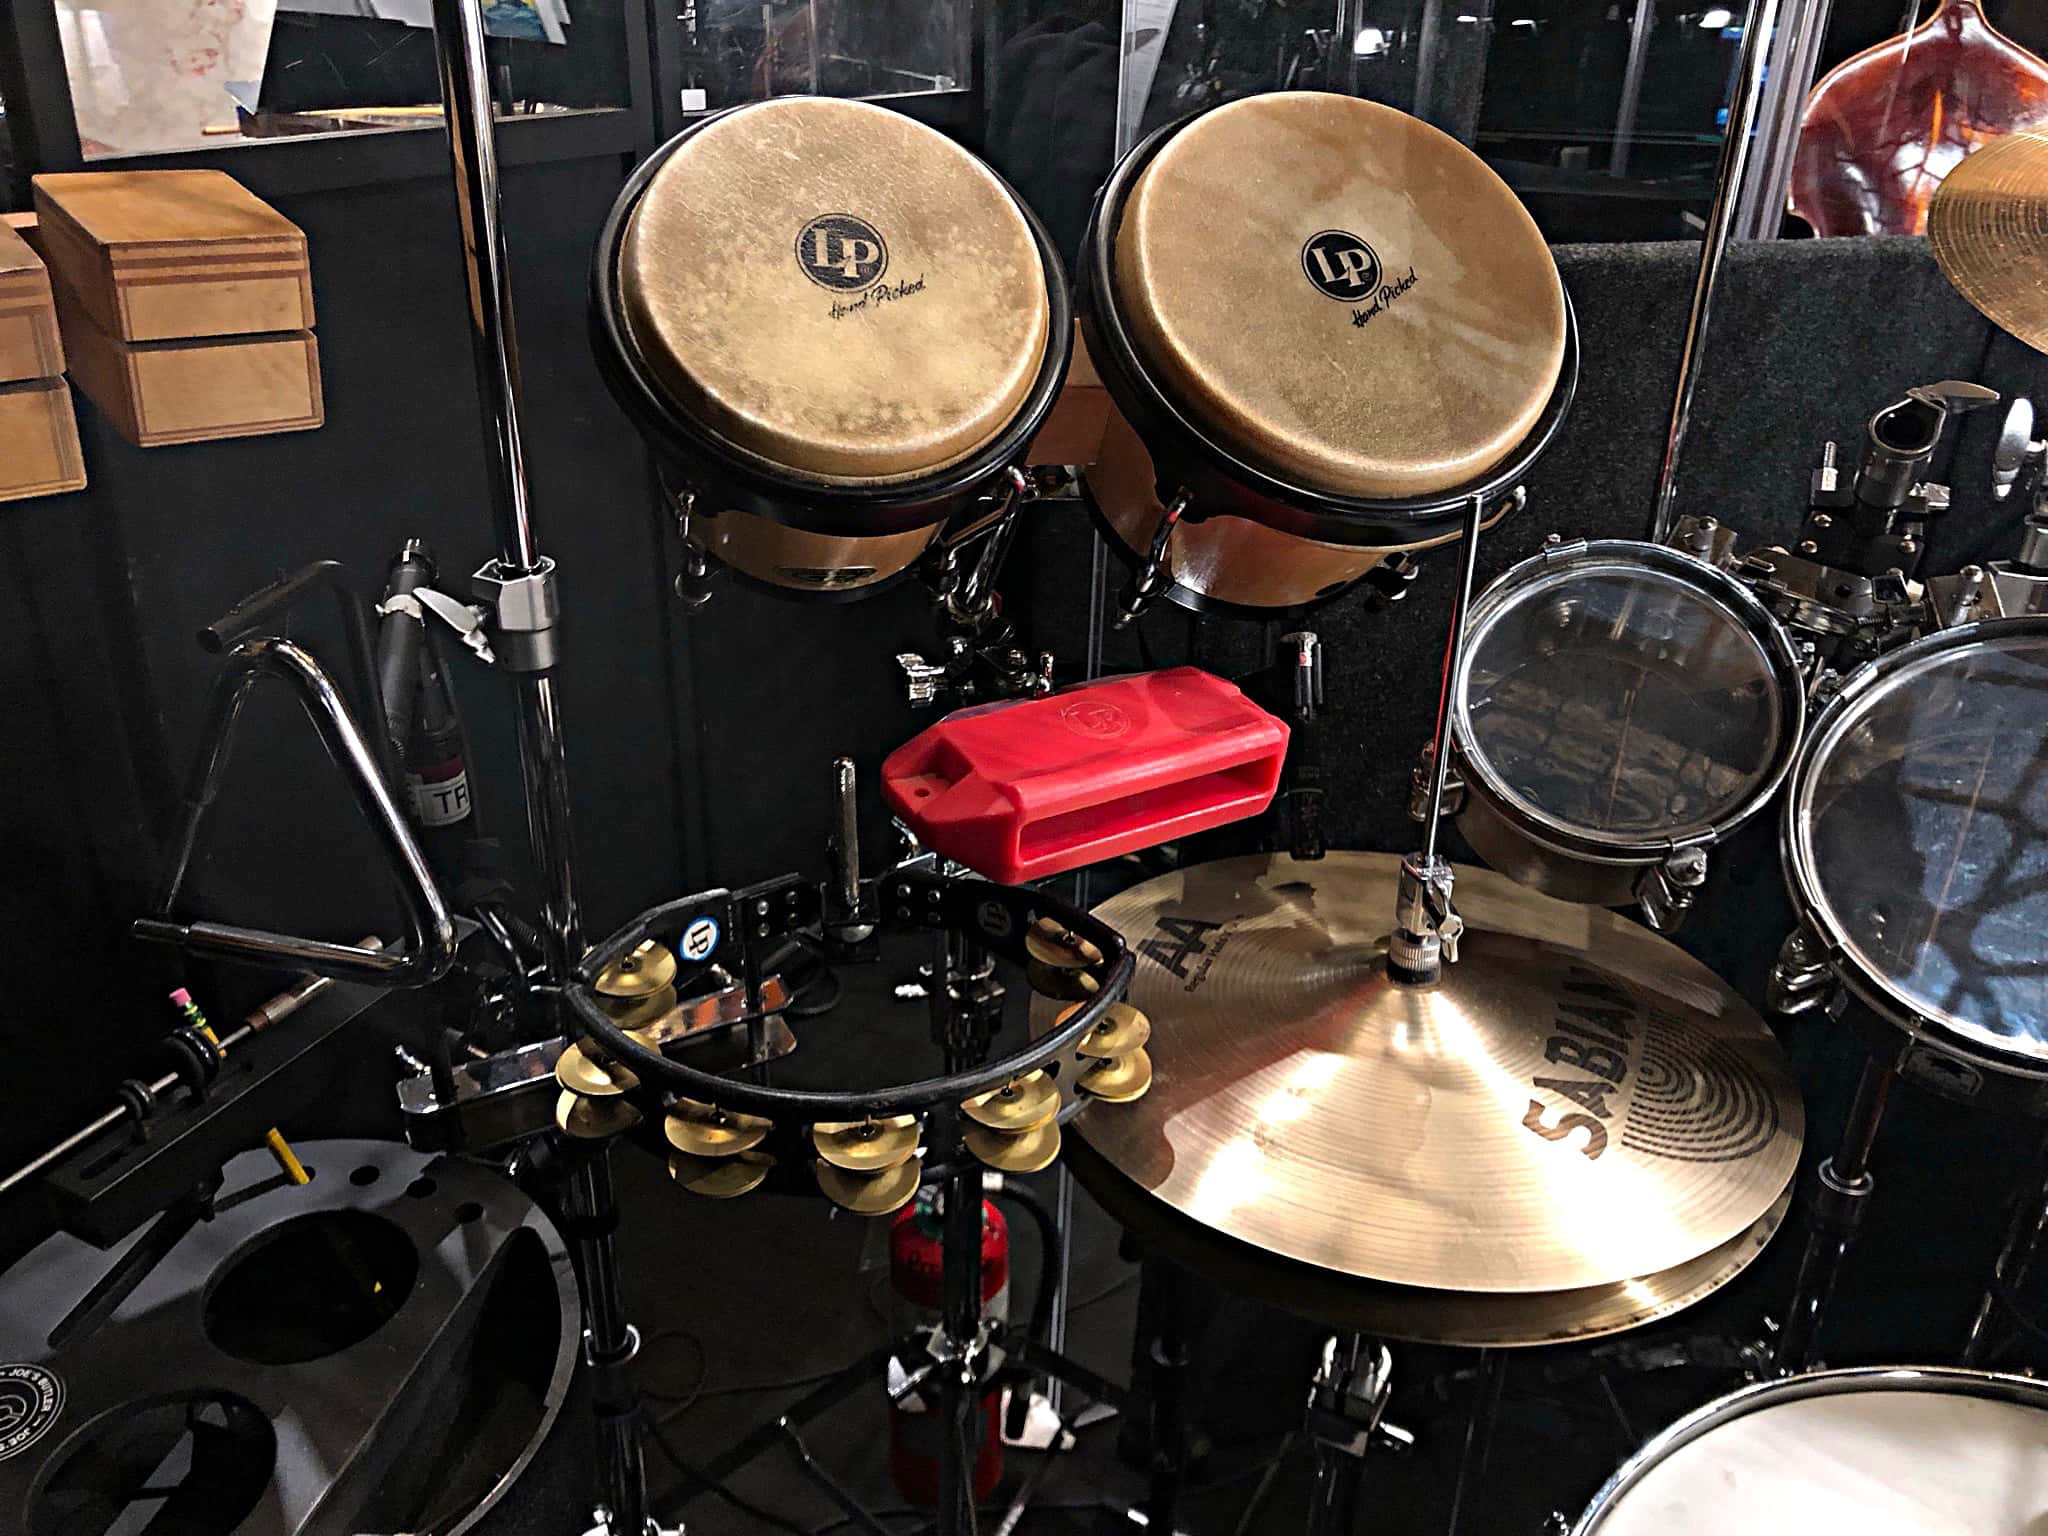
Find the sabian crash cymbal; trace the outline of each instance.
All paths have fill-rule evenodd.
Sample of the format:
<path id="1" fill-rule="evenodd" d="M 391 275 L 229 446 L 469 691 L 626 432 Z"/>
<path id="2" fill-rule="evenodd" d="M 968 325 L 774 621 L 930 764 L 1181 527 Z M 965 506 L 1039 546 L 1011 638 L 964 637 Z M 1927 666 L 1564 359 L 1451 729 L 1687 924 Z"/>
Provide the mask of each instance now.
<path id="1" fill-rule="evenodd" d="M 593 984 L 593 990 L 607 998 L 643 998 L 673 985 L 678 965 L 672 952 L 656 940 L 648 939 L 600 971 Z"/>
<path id="2" fill-rule="evenodd" d="M 2048 351 L 2048 285 L 2040 276 L 2048 267 L 2048 129 L 2034 128 L 1998 138 L 1971 153 L 1948 173 L 1933 196 L 1928 213 L 1928 236 L 1940 269 L 1959 293 L 1992 321 L 2037 350 Z"/>
<path id="3" fill-rule="evenodd" d="M 583 1039 L 568 1046 L 557 1060 L 554 1076 L 563 1088 L 584 1096 L 602 1098 L 616 1096 L 638 1086 L 638 1077 L 623 1064 L 601 1060 L 595 1042 Z"/>
<path id="4" fill-rule="evenodd" d="M 814 1171 L 821 1190 L 837 1204 L 858 1214 L 877 1215 L 893 1212 L 907 1203 L 917 1191 L 922 1177 L 922 1160 L 914 1157 L 893 1167 L 874 1173 L 859 1173 L 838 1167 L 821 1159 L 814 1161 Z"/>
<path id="5" fill-rule="evenodd" d="M 771 1120 L 680 1097 L 670 1108 L 664 1120 L 664 1133 L 671 1146 L 683 1153 L 705 1158 L 724 1158 L 744 1153 L 759 1145 L 773 1128 Z"/>
<path id="6" fill-rule="evenodd" d="M 1264 856 L 1215 863 L 1141 883 L 1098 909 L 1141 955 L 1130 999 L 1150 1016 L 1162 1057 L 1152 1091 L 1136 1107 L 1075 1122 L 1083 1138 L 1125 1176 L 1190 1218 L 1244 1243 L 1341 1274 L 1430 1289 L 1525 1293 L 1607 1285 L 1679 1266 L 1734 1239 L 1763 1216 L 1788 1183 L 1803 1139 L 1803 1111 L 1785 1055 L 1754 1012 L 1704 967 L 1663 938 L 1606 910 L 1547 899 L 1487 870 L 1459 867 L 1454 898 L 1466 924 L 1459 958 L 1433 987 L 1404 987 L 1388 978 L 1383 960 L 1400 859 L 1343 852 L 1312 863 Z M 1057 1010 L 1040 1002 L 1033 1015 L 1042 1034 Z"/>
<path id="7" fill-rule="evenodd" d="M 1003 1172 L 1020 1174 L 1038 1172 L 1051 1165 L 1058 1157 L 1062 1145 L 1061 1129 L 1056 1119 L 1050 1119 L 1038 1127 L 1018 1133 L 1007 1133 L 979 1125 L 970 1125 L 964 1130 L 963 1139 L 970 1152 L 983 1164 Z"/>
<path id="8" fill-rule="evenodd" d="M 1137 1049 L 1122 1057 L 1101 1061 L 1089 1067 L 1079 1079 L 1079 1087 L 1091 1096 L 1113 1103 L 1132 1102 L 1144 1096 L 1154 1081 L 1153 1065 L 1149 1056 L 1143 1049 Z"/>
<path id="9" fill-rule="evenodd" d="M 678 1151 L 669 1156 L 669 1172 L 675 1182 L 691 1193 L 715 1199 L 730 1199 L 750 1192 L 763 1182 L 774 1165 L 774 1157 L 762 1152 L 748 1151 L 727 1157 L 709 1158 Z"/>
<path id="10" fill-rule="evenodd" d="M 963 1102 L 962 1109 L 970 1120 L 994 1130 L 1013 1133 L 1035 1129 L 1053 1118 L 1060 1108 L 1060 1092 L 1044 1071 L 1033 1071 L 999 1088 L 970 1098 Z"/>
<path id="11" fill-rule="evenodd" d="M 1144 1046 L 1151 1035 L 1150 1021 L 1142 1011 L 1124 1001 L 1110 1005 L 1101 1021 L 1078 1041 L 1074 1049 L 1078 1056 L 1101 1059 L 1121 1057 Z M 1060 1011 L 1055 1021 L 1064 1025 L 1083 1004 L 1076 1004 Z"/>
<path id="12" fill-rule="evenodd" d="M 601 1139 L 621 1133 L 639 1123 L 642 1115 L 630 1102 L 623 1098 L 592 1098 L 564 1089 L 556 1101 L 555 1120 L 559 1130 L 577 1139 Z"/>
<path id="13" fill-rule="evenodd" d="M 641 997 L 601 997 L 600 1001 L 608 1017 L 623 1030 L 636 1031 L 653 1025 L 677 1009 L 677 995 L 675 987 L 671 985 Z"/>
<path id="14" fill-rule="evenodd" d="M 1027 978 L 1033 990 L 1047 996 L 1076 1000 L 1092 996 L 1100 985 L 1091 970 L 1105 959 L 1099 947 L 1085 937 L 1071 932 L 1049 918 L 1039 918 L 1028 928 L 1025 937 Z"/>
<path id="15" fill-rule="evenodd" d="M 901 1115 L 875 1120 L 819 1123 L 812 1127 L 812 1140 L 821 1159 L 849 1171 L 872 1172 L 895 1167 L 916 1153 L 921 1131 L 915 1115 Z"/>
<path id="16" fill-rule="evenodd" d="M 1114 1220 L 1138 1234 L 1158 1252 L 1213 1279 L 1232 1292 L 1308 1318 L 1324 1326 L 1398 1341 L 1468 1347 L 1536 1346 L 1588 1339 L 1640 1327 L 1694 1305 L 1742 1273 L 1780 1229 L 1793 1194 L 1789 1186 L 1756 1222 L 1726 1243 L 1669 1270 L 1607 1285 L 1558 1291 L 1520 1293 L 1438 1290 L 1365 1280 L 1269 1254 L 1193 1222 L 1110 1168 L 1083 1140 L 1069 1142 L 1065 1163 Z"/>

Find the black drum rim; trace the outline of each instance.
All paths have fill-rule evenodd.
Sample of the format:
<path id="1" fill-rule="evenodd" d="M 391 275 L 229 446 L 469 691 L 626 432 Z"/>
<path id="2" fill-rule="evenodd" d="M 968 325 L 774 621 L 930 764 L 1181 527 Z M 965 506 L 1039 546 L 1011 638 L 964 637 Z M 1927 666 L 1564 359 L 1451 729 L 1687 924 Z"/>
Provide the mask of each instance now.
<path id="1" fill-rule="evenodd" d="M 1162 447 L 1245 493 L 1227 505 L 1205 506 L 1197 493 L 1183 518 L 1189 521 L 1224 514 L 1244 516 L 1298 537 L 1365 547 L 1401 548 L 1458 532 L 1464 510 L 1476 498 L 1491 502 L 1513 491 L 1557 437 L 1576 393 L 1580 353 L 1575 306 L 1560 274 L 1557 282 L 1564 309 L 1565 336 L 1558 378 L 1536 423 L 1517 446 L 1485 474 L 1444 490 L 1412 497 L 1360 498 L 1319 491 L 1282 480 L 1252 465 L 1201 426 L 1195 414 L 1153 375 L 1136 347 L 1114 280 L 1114 234 L 1135 181 L 1170 139 L 1206 113 L 1198 111 L 1161 126 L 1126 154 L 1099 190 L 1083 238 L 1076 297 L 1080 327 L 1091 360 L 1115 403 L 1157 464 Z M 1270 617 L 1272 609 L 1244 610 Z"/>
<path id="2" fill-rule="evenodd" d="M 1498 776 L 1468 749 L 1462 724 L 1476 644 L 1466 644 L 1458 672 L 1450 679 L 1450 736 L 1453 755 L 1469 796 L 1476 793 L 1508 825 L 1542 849 L 1587 863 L 1636 868 L 1658 863 L 1682 847 L 1711 848 L 1760 815 L 1787 784 L 1805 748 L 1808 717 L 1807 690 L 1798 653 L 1787 631 L 1749 587 L 1718 567 L 1675 547 L 1624 539 L 1601 539 L 1553 545 L 1510 567 L 1474 597 L 1466 630 L 1476 636 L 1483 621 L 1524 587 L 1571 566 L 1630 564 L 1679 578 L 1727 609 L 1761 643 L 1778 688 L 1779 747 L 1775 760 L 1739 803 L 1705 832 L 1684 839 L 1602 837 L 1532 813 L 1498 786 Z"/>
<path id="3" fill-rule="evenodd" d="M 706 114 L 654 151 L 628 176 L 600 230 L 590 276 L 589 321 L 594 354 L 607 388 L 643 438 L 693 491 L 708 497 L 705 516 L 728 510 L 744 511 L 804 531 L 838 537 L 883 536 L 941 524 L 965 501 L 988 490 L 1006 468 L 1018 463 L 1059 398 L 1071 361 L 1074 328 L 1072 295 L 1061 258 L 1041 220 L 1005 178 L 975 156 L 1022 216 L 1041 258 L 1048 300 L 1048 332 L 1044 356 L 1020 411 L 990 439 L 955 464 L 916 476 L 883 482 L 853 483 L 814 479 L 755 455 L 719 437 L 673 408 L 649 369 L 624 319 L 617 282 L 619 255 L 630 219 L 651 180 L 675 153 L 712 123 L 762 103 L 751 103 Z"/>

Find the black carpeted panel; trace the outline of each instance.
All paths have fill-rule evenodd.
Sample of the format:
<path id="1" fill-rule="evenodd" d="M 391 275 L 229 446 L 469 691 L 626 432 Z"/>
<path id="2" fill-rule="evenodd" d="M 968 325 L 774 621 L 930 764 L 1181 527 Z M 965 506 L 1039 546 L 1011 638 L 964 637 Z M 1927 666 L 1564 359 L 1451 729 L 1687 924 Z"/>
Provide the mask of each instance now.
<path id="1" fill-rule="evenodd" d="M 1742 531 L 1745 547 L 1791 537 L 1805 512 L 1809 474 L 1830 438 L 1853 466 L 1867 417 L 1911 386 L 1955 376 L 2007 391 L 2048 394 L 2048 360 L 1994 331 L 1942 278 L 1923 239 L 1738 243 L 1722 275 L 1682 466 L 1679 512 L 1710 513 Z M 1578 311 L 1582 350 L 1580 388 L 1563 432 L 1529 480 L 1529 507 L 1486 537 L 1480 555 L 1481 584 L 1539 548 L 1546 536 L 1644 538 L 1648 528 L 1699 253 L 1693 244 L 1559 246 L 1555 254 Z M 1431 730 L 1454 562 L 1443 552 L 1429 558 L 1404 603 L 1377 613 L 1356 597 L 1341 599 L 1309 620 L 1325 641 L 1327 703 L 1323 738 L 1330 788 L 1327 821 L 1332 845 L 1397 850 L 1413 841 L 1405 806 L 1412 767 Z M 1786 926 L 1771 827 L 1753 824 L 1719 859 L 1704 920 L 1694 922 L 1685 942 L 1753 996 Z M 1036 643 L 1078 662 L 1085 630 L 1090 536 L 1077 512 L 1042 517 L 1010 588 Z M 1936 462 L 1954 480 L 1955 510 L 1934 543 L 1936 570 L 2009 552 L 2018 509 L 1989 499 L 1988 468 L 1997 410 L 1969 419 Z M 1191 659 L 1230 675 L 1259 664 L 1265 641 L 1257 622 L 1199 620 L 1163 607 L 1146 616 L 1143 635 L 1153 662 Z M 1108 669 L 1147 664 L 1132 636 L 1111 636 Z M 1112 563 L 1112 595 L 1124 578 Z"/>

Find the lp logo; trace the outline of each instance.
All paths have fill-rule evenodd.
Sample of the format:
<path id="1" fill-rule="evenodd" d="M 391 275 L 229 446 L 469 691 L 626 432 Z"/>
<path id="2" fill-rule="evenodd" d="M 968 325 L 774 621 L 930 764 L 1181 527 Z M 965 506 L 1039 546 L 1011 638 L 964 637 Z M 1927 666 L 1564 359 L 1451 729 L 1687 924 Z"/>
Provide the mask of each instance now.
<path id="1" fill-rule="evenodd" d="M 1345 302 L 1355 302 L 1369 296 L 1381 285 L 1382 265 L 1377 255 L 1363 239 L 1346 231 L 1326 230 L 1311 236 L 1301 250 L 1302 269 L 1311 283 L 1325 296 Z"/>
<path id="2" fill-rule="evenodd" d="M 794 250 L 800 267 L 811 280 L 834 291 L 858 291 L 877 282 L 889 263 L 886 245 L 877 229 L 864 221 L 847 214 L 830 214 L 814 219 L 799 232 Z"/>

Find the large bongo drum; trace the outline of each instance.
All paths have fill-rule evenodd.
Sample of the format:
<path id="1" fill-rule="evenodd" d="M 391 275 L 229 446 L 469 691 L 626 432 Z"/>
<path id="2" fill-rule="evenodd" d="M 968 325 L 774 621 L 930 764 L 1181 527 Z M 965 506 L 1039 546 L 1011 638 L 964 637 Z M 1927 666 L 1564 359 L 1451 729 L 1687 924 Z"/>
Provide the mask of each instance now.
<path id="1" fill-rule="evenodd" d="M 940 133 L 880 106 L 826 98 L 785 98 L 731 110 L 696 124 L 651 156 L 626 184 L 601 235 L 593 277 L 593 339 L 608 384 L 657 452 L 691 544 L 749 577 L 790 592 L 855 593 L 905 571 L 950 520 L 1009 487 L 1029 441 L 1057 397 L 1071 350 L 1070 310 L 1060 264 L 1037 220 L 998 175 Z"/>
<path id="2" fill-rule="evenodd" d="M 1497 517 L 1562 420 L 1577 378 L 1573 312 L 1541 232 L 1504 182 L 1466 147 L 1422 121 L 1370 101 L 1293 91 L 1245 98 L 1159 130 L 1125 156 L 1101 191 L 1083 246 L 1080 309 L 1089 353 L 1120 412 L 1085 483 L 1102 528 L 1148 589 L 1194 609 L 1286 610 L 1340 593 L 1390 556 L 1451 540 L 1474 497 Z"/>

